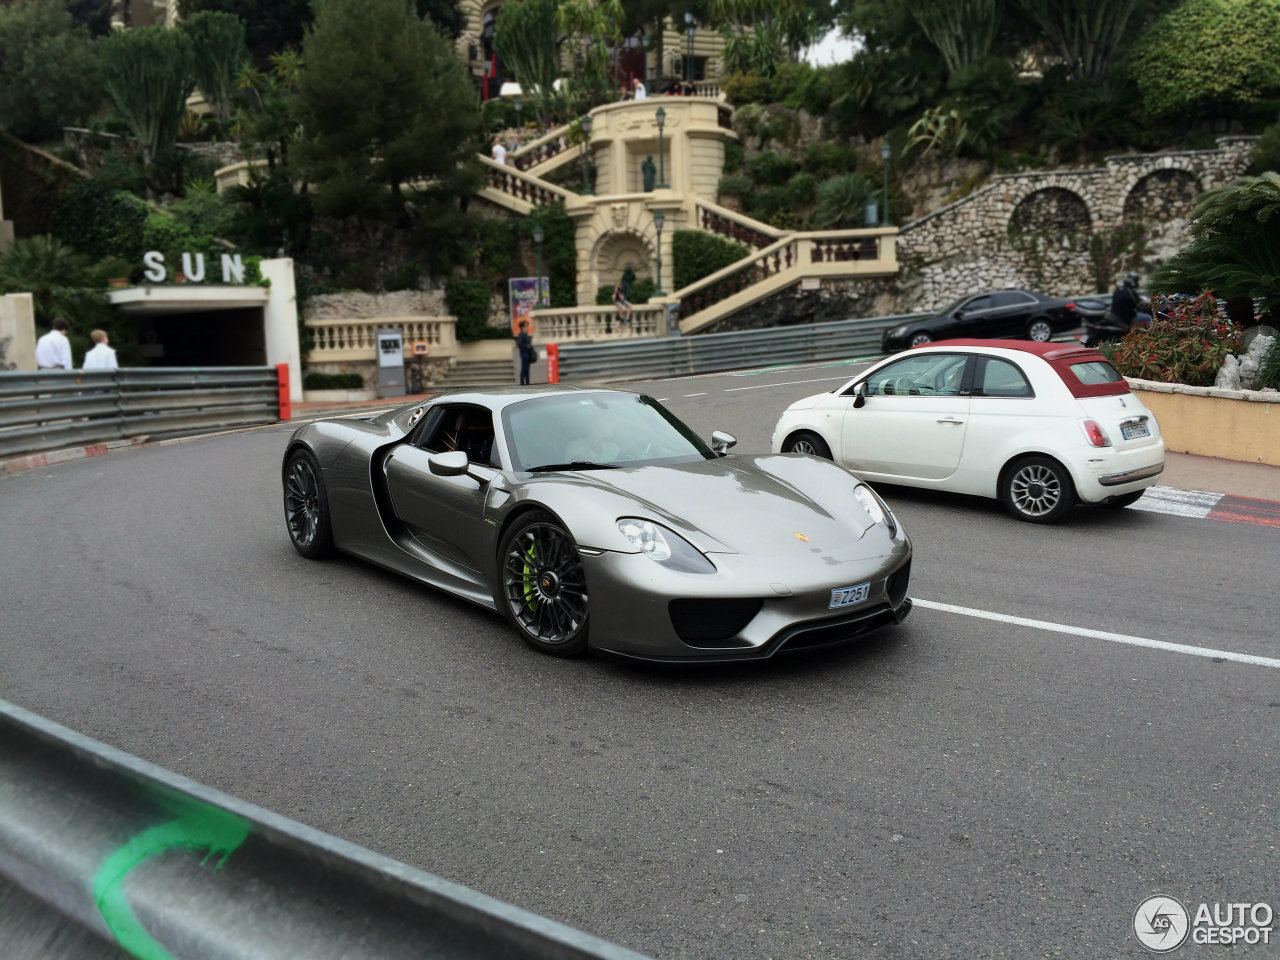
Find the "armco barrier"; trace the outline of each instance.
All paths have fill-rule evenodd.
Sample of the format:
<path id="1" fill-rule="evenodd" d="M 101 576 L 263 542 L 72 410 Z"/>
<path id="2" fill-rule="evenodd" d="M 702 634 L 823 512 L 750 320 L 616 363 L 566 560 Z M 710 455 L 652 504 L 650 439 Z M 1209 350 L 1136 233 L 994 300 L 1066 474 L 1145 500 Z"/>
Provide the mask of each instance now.
<path id="1" fill-rule="evenodd" d="M 80 371 L 0 372 L 0 457 L 75 445 L 185 430 L 273 422 L 288 415 L 281 407 L 280 373 L 276 367 L 214 367 L 206 368 L 132 368 L 115 371 Z"/>
<path id="2" fill-rule="evenodd" d="M 882 331 L 902 323 L 929 315 L 924 313 L 787 326 L 759 330 L 663 338 L 614 341 L 592 344 L 561 344 L 559 348 L 561 382 L 615 381 L 690 375 L 763 365 L 852 358 L 879 354 Z"/>
<path id="3" fill-rule="evenodd" d="M 58 949 L 93 934 L 144 960 L 283 958 L 396 960 L 412 958 L 526 958 L 538 960 L 645 960 L 641 955 L 288 820 L 132 757 L 0 701 L 0 907 L 0 939 L 6 956 L 60 957 Z"/>

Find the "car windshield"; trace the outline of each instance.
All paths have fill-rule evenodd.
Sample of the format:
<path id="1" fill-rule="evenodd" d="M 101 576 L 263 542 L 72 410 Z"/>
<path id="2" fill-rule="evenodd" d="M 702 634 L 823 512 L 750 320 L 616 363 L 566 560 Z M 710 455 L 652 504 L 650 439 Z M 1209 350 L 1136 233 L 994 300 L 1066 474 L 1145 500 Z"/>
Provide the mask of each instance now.
<path id="1" fill-rule="evenodd" d="M 513 469 L 531 471 L 573 470 L 686 462 L 712 458 L 716 456 L 695 433 L 650 397 L 621 393 L 571 393 L 533 398 L 508 405 L 502 415 Z"/>

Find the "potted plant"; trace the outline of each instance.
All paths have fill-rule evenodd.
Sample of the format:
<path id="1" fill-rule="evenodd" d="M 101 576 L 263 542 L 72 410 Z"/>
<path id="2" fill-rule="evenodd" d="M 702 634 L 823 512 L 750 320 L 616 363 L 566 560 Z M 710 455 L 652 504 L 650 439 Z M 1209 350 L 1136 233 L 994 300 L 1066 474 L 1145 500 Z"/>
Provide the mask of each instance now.
<path id="1" fill-rule="evenodd" d="M 129 262 L 120 257 L 112 256 L 103 260 L 99 267 L 101 275 L 105 277 L 108 287 L 112 289 L 121 289 L 129 286 L 131 282 L 130 278 L 131 268 Z"/>

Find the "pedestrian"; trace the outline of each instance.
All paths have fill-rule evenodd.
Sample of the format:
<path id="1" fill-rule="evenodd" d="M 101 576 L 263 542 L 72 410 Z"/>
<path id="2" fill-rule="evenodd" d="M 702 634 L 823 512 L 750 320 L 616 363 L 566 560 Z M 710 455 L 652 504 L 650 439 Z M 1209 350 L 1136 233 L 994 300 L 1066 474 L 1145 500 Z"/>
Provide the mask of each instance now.
<path id="1" fill-rule="evenodd" d="M 91 333 L 91 338 L 95 345 L 85 354 L 83 366 L 84 371 L 97 370 L 115 371 L 119 369 L 115 350 L 108 345 L 108 335 L 103 329 L 94 329 Z"/>
<path id="2" fill-rule="evenodd" d="M 492 148 L 492 159 L 497 163 L 501 165 L 505 165 L 507 150 L 499 138 L 495 138 Z"/>
<path id="3" fill-rule="evenodd" d="M 643 81 L 638 78 L 634 80 L 633 93 L 633 97 L 636 101 L 645 99 L 647 95 L 647 91 Z"/>
<path id="4" fill-rule="evenodd" d="M 627 298 L 627 294 L 621 282 L 615 286 L 613 293 L 613 302 L 618 314 L 619 322 L 630 324 L 632 316 L 632 306 Z"/>
<path id="5" fill-rule="evenodd" d="M 38 369 L 62 369 L 71 370 L 73 366 L 70 344 L 66 334 L 69 328 L 67 320 L 62 317 L 54 317 L 50 331 L 38 339 L 35 351 L 35 358 Z"/>
<path id="6" fill-rule="evenodd" d="M 529 365 L 536 359 L 536 353 L 532 344 L 532 337 L 529 331 L 529 322 L 522 319 L 519 323 L 519 332 L 515 338 L 516 344 L 519 351 L 521 364 L 519 385 L 529 385 Z"/>

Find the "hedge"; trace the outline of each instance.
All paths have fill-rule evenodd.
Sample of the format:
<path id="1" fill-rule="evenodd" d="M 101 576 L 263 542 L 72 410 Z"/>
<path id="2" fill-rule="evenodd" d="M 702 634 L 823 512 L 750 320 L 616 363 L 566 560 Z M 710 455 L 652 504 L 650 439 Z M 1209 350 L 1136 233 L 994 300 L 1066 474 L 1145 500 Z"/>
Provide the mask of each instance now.
<path id="1" fill-rule="evenodd" d="M 673 290 L 680 290 L 748 256 L 750 249 L 745 245 L 728 241 L 715 235 L 696 230 L 678 230 L 672 236 L 673 272 Z"/>

